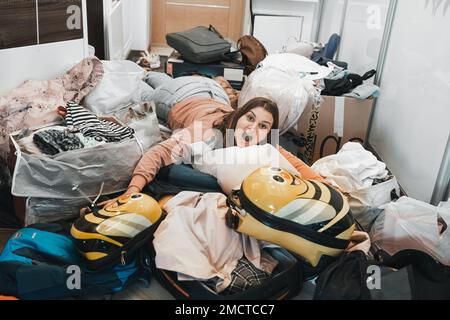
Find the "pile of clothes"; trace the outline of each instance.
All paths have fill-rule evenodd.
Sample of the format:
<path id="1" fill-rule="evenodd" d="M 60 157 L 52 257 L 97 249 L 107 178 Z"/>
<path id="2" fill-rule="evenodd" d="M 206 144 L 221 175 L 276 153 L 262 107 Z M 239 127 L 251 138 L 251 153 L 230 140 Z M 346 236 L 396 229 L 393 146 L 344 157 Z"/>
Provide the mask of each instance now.
<path id="1" fill-rule="evenodd" d="M 397 199 L 400 195 L 400 188 L 395 177 L 389 174 L 385 164 L 377 159 L 372 153 L 364 149 L 360 143 L 350 142 L 343 146 L 341 150 L 336 154 L 318 160 L 312 167 L 317 172 L 325 178 L 328 183 L 341 191 L 348 196 L 349 203 L 353 214 L 363 229 L 369 231 L 372 225 L 382 210 L 378 207 Z"/>
<path id="2" fill-rule="evenodd" d="M 337 34 L 332 34 L 327 44 L 306 42 L 295 43 L 295 48 L 288 49 L 288 44 L 285 45 L 283 52 L 296 54 L 307 58 L 322 66 L 332 68 L 332 72 L 325 77 L 321 77 L 320 84 L 322 91 L 322 95 L 331 96 L 343 96 L 350 97 L 362 100 L 370 98 L 377 98 L 380 94 L 380 89 L 377 85 L 363 83 L 376 75 L 376 70 L 371 70 L 367 72 L 362 76 L 352 73 L 348 69 L 348 63 L 341 61 L 333 60 L 341 41 L 341 37 Z"/>
<path id="3" fill-rule="evenodd" d="M 268 279 L 279 262 L 262 250 L 266 244 L 260 242 L 253 238 L 237 233 L 226 225 L 225 218 L 228 208 L 225 195 L 218 193 L 202 193 L 185 191 L 180 193 L 164 204 L 163 209 L 168 214 L 155 233 L 153 243 L 156 253 L 155 263 L 157 268 L 177 272 L 179 281 L 191 281 L 196 280 L 203 281 L 217 292 L 225 295 L 244 291 L 253 286 L 259 285 Z"/>
<path id="4" fill-rule="evenodd" d="M 101 82 L 104 72 L 102 63 L 97 57 L 91 57 L 83 60 L 71 69 L 65 74 L 53 80 L 30 80 L 26 81 L 19 87 L 11 91 L 6 95 L 0 97 L 0 156 L 5 157 L 9 151 L 9 134 L 15 131 L 25 128 L 29 128 L 52 123 L 61 119 L 57 112 L 57 107 L 66 105 L 69 100 L 78 103 L 94 89 Z"/>
<path id="5" fill-rule="evenodd" d="M 119 142 L 133 137 L 134 129 L 117 124 L 107 120 L 100 119 L 95 115 L 83 107 L 73 102 L 69 102 L 64 110 L 65 116 L 65 126 L 60 125 L 43 128 L 36 131 L 30 135 L 19 140 L 19 145 L 26 151 L 31 154 L 37 154 L 41 153 L 49 155 L 53 155 L 67 151 L 93 147 L 107 143 L 114 142 Z"/>
<path id="6" fill-rule="evenodd" d="M 141 80 L 145 72 L 132 61 L 101 61 L 94 57 L 88 57 L 80 62 L 66 73 L 52 80 L 27 81 L 17 88 L 0 98 L 0 123 L 2 124 L 0 138 L 0 157 L 7 159 L 11 143 L 16 150 L 15 157 L 10 157 L 15 169 L 12 175 L 12 186 L 8 195 L 26 198 L 27 206 L 17 210 L 16 214 L 21 217 L 25 216 L 25 223 L 46 222 L 77 215 L 80 205 L 86 205 L 86 198 L 97 196 L 101 191 L 109 194 L 125 190 L 134 168 L 144 152 L 161 140 L 153 102 L 144 100 L 146 90 L 152 89 Z M 60 210 L 55 210 L 58 206 L 65 207 Z"/>
<path id="7" fill-rule="evenodd" d="M 314 163 L 312 167 L 315 171 L 325 178 L 333 186 L 345 193 L 349 193 L 360 190 L 372 186 L 375 180 L 388 178 L 388 172 L 385 164 L 377 159 L 372 153 L 368 151 L 359 143 L 353 142 L 349 142 L 344 145 L 338 153 L 321 159 Z"/>
<path id="8" fill-rule="evenodd" d="M 380 88 L 373 84 L 367 84 L 363 82 L 372 78 L 376 74 L 376 70 L 370 70 L 362 76 L 359 75 L 337 66 L 332 63 L 328 64 L 334 68 L 328 76 L 321 80 L 322 95 L 333 96 L 342 96 L 364 100 L 370 98 L 375 98 L 380 96 Z"/>

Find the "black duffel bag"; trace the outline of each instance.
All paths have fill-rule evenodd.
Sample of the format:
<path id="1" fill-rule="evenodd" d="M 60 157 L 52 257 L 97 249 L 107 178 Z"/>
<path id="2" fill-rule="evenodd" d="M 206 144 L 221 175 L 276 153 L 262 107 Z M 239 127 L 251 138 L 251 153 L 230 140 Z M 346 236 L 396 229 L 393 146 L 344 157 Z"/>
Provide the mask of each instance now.
<path id="1" fill-rule="evenodd" d="M 166 35 L 167 44 L 179 52 L 183 57 L 187 61 L 198 64 L 216 62 L 224 59 L 225 55 L 230 52 L 231 44 L 222 37 L 219 32 L 216 31 L 214 27 L 210 25 L 209 28 L 203 26 L 199 26 L 186 31 L 180 32 L 170 33 Z"/>

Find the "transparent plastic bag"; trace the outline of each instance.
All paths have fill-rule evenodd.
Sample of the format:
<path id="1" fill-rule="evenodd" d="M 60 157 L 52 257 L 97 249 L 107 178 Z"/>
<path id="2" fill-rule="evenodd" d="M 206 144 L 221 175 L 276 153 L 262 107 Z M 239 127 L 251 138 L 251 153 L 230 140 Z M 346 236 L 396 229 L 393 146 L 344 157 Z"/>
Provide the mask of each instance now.
<path id="1" fill-rule="evenodd" d="M 28 225 L 38 223 L 46 223 L 72 219 L 79 217 L 81 208 L 89 206 L 91 204 L 85 199 L 57 199 L 35 198 L 28 198 L 26 202 L 26 210 L 25 225 Z"/>
<path id="2" fill-rule="evenodd" d="M 382 210 L 378 207 L 389 203 L 393 200 L 391 196 L 393 191 L 398 197 L 400 194 L 400 188 L 396 178 L 392 177 L 391 179 L 376 185 L 374 185 L 364 189 L 355 191 L 348 194 L 347 195 L 352 214 L 365 231 L 370 231 L 373 224 Z"/>
<path id="3" fill-rule="evenodd" d="M 161 141 L 161 137 L 155 111 L 142 119 L 131 121 L 128 125 L 136 130 L 134 138 L 114 143 L 108 143 L 89 148 L 68 151 L 52 156 L 37 154 L 29 154 L 21 150 L 17 141 L 20 132 L 15 132 L 10 136 L 16 150 L 17 157 L 12 182 L 12 195 L 20 197 L 47 198 L 60 199 L 69 199 L 91 197 L 96 197 L 99 193 L 108 194 L 119 192 L 126 189 L 136 166 L 144 153 L 148 148 Z"/>
<path id="4" fill-rule="evenodd" d="M 156 114 L 155 104 L 152 102 L 146 102 L 144 103 L 139 103 L 130 105 L 113 114 L 118 119 L 125 125 L 134 129 L 135 133 L 134 135 L 140 142 L 145 152 L 149 149 L 149 148 L 162 140 L 161 134 L 158 121 Z"/>
<path id="5" fill-rule="evenodd" d="M 143 88 L 143 84 L 141 80 L 146 72 L 134 62 L 127 60 L 114 60 L 112 61 L 102 61 L 105 72 L 101 81 L 91 93 L 85 97 L 84 102 L 85 107 L 99 115 L 106 115 L 111 114 L 127 105 L 131 103 L 137 103 L 142 101 L 141 95 Z"/>
<path id="6" fill-rule="evenodd" d="M 109 143 L 90 148 L 68 151 L 53 156 L 41 155 L 30 155 L 19 151 L 13 176 L 12 189 L 12 194 L 19 197 L 60 198 L 80 198 L 84 196 L 95 197 L 101 190 L 101 183 L 105 183 L 103 193 L 107 194 L 125 190 L 130 180 L 134 168 L 143 154 L 143 150 L 137 139 L 134 138 L 116 143 Z"/>
<path id="7" fill-rule="evenodd" d="M 407 197 L 402 197 L 396 202 L 392 202 L 383 207 L 384 210 L 375 222 L 370 233 L 372 242 L 378 247 L 382 249 L 391 255 L 406 249 L 413 249 L 422 251 L 428 254 L 443 264 L 450 265 L 450 208 L 438 207 Z"/>

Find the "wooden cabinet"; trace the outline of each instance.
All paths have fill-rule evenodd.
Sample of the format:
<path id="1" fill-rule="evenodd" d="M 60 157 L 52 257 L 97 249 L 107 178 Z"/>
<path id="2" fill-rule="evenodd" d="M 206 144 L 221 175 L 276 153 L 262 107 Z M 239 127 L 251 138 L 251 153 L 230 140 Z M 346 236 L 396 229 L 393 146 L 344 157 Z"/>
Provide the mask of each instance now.
<path id="1" fill-rule="evenodd" d="M 244 5 L 244 1 L 240 0 L 152 0 L 152 45 L 166 45 L 165 36 L 168 33 L 182 31 L 201 25 L 207 26 L 212 25 L 224 36 L 237 41 L 242 33 Z"/>
<path id="2" fill-rule="evenodd" d="M 37 43 L 37 26 L 36 21 L 37 17 L 36 8 L 36 0 L 27 0 L 25 1 L 0 1 L 0 49 L 4 49 L 21 46 L 33 45 Z"/>
<path id="3" fill-rule="evenodd" d="M 39 39 L 39 43 L 47 43 L 60 41 L 64 41 L 83 38 L 83 33 L 82 26 L 83 24 L 81 11 L 82 5 L 81 0 L 61 0 L 57 1 L 51 0 L 38 0 Z"/>
<path id="4" fill-rule="evenodd" d="M 63 0 L 59 1 L 49 0 L 10 0 L 8 1 L 0 1 L 0 49 L 4 49 L 18 47 L 83 38 L 82 4 L 82 0 Z"/>

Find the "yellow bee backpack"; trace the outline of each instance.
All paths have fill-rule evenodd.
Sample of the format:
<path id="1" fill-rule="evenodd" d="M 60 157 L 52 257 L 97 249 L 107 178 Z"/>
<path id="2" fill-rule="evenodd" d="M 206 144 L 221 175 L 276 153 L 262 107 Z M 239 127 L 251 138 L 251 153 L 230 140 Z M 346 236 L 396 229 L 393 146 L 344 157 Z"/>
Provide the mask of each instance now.
<path id="1" fill-rule="evenodd" d="M 80 253 L 87 259 L 89 267 L 93 269 L 101 269 L 119 262 L 124 265 L 128 263 L 139 250 L 145 245 L 149 244 L 152 239 L 154 232 L 162 219 L 162 210 L 156 201 L 148 195 L 137 193 L 119 197 L 113 202 L 100 209 L 95 209 L 86 208 L 82 209 L 80 218 L 75 221 L 71 228 L 71 235 L 75 240 L 75 244 Z"/>
<path id="2" fill-rule="evenodd" d="M 270 167 L 266 167 L 257 170 L 248 176 L 243 182 L 240 189 L 232 193 L 228 200 L 230 207 L 227 217 L 227 225 L 239 232 L 278 245 L 298 255 L 313 268 L 317 267 L 323 257 L 333 258 L 337 257 L 348 247 L 350 238 L 355 228 L 355 223 L 346 198 L 338 191 L 324 183 L 305 180 L 283 169 Z"/>

